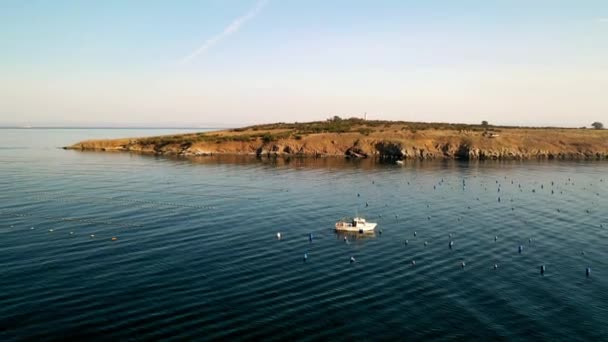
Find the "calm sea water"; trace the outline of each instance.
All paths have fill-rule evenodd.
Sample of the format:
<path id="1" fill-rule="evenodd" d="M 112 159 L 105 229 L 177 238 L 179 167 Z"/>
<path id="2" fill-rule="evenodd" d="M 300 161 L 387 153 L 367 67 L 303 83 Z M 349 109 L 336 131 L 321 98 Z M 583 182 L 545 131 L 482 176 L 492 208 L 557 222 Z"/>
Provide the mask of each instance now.
<path id="1" fill-rule="evenodd" d="M 0 139 L 0 339 L 140 339 L 319 340 L 421 339 L 608 340 L 608 163 L 578 162 L 416 162 L 402 166 L 337 159 L 258 160 L 244 157 L 181 159 L 132 154 L 67 151 L 55 148 L 89 138 L 141 136 L 172 133 L 176 130 L 2 130 Z M 338 218 L 358 213 L 379 224 L 376 235 L 339 236 L 331 229 Z"/>

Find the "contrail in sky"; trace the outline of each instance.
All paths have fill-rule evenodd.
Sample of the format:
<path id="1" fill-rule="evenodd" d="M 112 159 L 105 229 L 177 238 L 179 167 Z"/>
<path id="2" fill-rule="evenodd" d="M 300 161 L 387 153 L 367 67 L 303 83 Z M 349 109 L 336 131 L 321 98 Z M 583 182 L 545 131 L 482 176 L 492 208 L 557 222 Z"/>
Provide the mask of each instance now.
<path id="1" fill-rule="evenodd" d="M 220 33 L 212 37 L 207 40 L 197 49 L 185 57 L 181 60 L 181 64 L 185 64 L 187 63 L 202 53 L 203 53 L 220 41 L 235 33 L 248 21 L 252 19 L 257 16 L 262 9 L 266 6 L 269 0 L 259 0 L 253 8 L 243 16 L 239 17 L 234 20 Z"/>

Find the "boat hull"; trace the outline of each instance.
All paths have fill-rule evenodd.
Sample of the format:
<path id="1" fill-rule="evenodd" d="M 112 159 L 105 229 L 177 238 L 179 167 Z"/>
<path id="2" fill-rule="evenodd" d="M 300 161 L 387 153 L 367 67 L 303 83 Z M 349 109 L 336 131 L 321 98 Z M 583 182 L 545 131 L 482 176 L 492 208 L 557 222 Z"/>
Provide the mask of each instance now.
<path id="1" fill-rule="evenodd" d="M 349 232 L 369 232 L 374 230 L 377 225 L 377 223 L 369 223 L 369 222 L 364 225 L 353 226 L 349 224 L 345 224 L 337 223 L 335 227 L 336 231 Z"/>

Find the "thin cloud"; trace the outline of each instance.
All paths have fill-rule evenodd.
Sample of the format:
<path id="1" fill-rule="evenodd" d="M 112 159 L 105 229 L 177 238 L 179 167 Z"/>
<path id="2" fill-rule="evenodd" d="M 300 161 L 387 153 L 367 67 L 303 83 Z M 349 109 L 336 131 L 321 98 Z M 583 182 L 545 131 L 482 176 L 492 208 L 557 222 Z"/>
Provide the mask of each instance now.
<path id="1" fill-rule="evenodd" d="M 608 23 L 608 17 L 604 18 L 601 18 L 597 19 L 598 22 L 603 23 Z"/>
<path id="2" fill-rule="evenodd" d="M 205 52 L 213 46 L 222 40 L 235 33 L 238 32 L 243 25 L 250 20 L 256 17 L 260 12 L 267 4 L 270 0 L 259 0 L 253 8 L 243 16 L 239 17 L 234 20 L 220 33 L 210 38 L 201 45 L 201 46 L 185 57 L 179 62 L 184 65 L 199 55 Z"/>

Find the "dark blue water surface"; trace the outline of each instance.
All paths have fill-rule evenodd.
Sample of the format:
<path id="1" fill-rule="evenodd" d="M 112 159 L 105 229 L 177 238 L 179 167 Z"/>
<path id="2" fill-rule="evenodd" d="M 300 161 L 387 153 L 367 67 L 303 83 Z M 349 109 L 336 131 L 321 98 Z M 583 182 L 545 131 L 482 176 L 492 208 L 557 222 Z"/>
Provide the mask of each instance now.
<path id="1" fill-rule="evenodd" d="M 85 139 L 171 134 L 177 130 L 0 130 L 0 339 L 142 339 L 317 340 L 423 339 L 608 340 L 608 162 L 410 162 L 403 166 L 337 158 L 317 159 L 261 160 L 245 157 L 182 159 L 124 153 L 67 151 L 55 148 Z M 337 219 L 357 213 L 378 224 L 376 235 L 343 237 L 332 230 Z"/>

